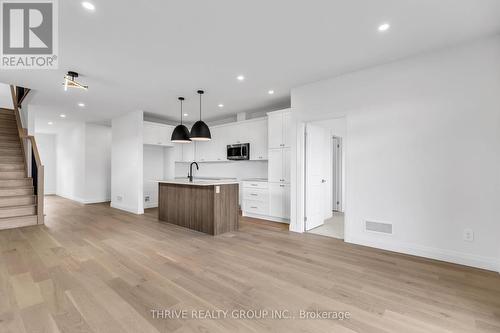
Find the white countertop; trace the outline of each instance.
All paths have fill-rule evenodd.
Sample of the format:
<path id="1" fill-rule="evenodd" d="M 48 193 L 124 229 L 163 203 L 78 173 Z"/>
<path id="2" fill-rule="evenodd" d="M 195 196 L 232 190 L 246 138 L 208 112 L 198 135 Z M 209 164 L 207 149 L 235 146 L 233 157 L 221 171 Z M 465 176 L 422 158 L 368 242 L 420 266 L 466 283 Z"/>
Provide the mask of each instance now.
<path id="1" fill-rule="evenodd" d="M 245 178 L 240 180 L 242 181 L 259 182 L 268 182 L 268 179 L 266 178 Z"/>
<path id="2" fill-rule="evenodd" d="M 157 180 L 158 183 L 176 184 L 181 185 L 203 186 L 225 185 L 232 184 L 239 184 L 239 180 L 205 180 L 195 179 L 191 182 L 187 179 L 170 179 L 166 180 Z"/>

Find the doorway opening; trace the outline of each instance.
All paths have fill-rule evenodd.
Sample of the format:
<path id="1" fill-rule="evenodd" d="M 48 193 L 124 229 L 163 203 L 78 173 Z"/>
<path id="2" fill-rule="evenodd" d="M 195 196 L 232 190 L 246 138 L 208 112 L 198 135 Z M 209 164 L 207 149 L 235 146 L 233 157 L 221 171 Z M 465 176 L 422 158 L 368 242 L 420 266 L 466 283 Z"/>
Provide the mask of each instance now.
<path id="1" fill-rule="evenodd" d="M 305 231 L 339 239 L 344 239 L 344 229 L 345 221 L 344 217 L 345 169 L 344 157 L 345 119 L 340 118 L 327 121 L 309 123 L 306 125 L 305 150 Z"/>

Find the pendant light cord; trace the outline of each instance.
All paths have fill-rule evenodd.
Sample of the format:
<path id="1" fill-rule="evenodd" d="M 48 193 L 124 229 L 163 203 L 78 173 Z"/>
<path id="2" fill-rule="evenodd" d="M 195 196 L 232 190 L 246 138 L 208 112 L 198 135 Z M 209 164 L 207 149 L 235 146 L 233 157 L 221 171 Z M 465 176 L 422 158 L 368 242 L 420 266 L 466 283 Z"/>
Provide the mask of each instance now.
<path id="1" fill-rule="evenodd" d="M 181 108 L 181 125 L 183 125 L 183 102 L 184 101 L 180 100 Z"/>
<path id="2" fill-rule="evenodd" d="M 201 103 L 203 103 L 201 101 L 202 95 L 200 92 L 199 97 L 200 95 L 200 122 L 202 118 L 201 113 L 202 109 L 201 111 L 202 107 Z"/>

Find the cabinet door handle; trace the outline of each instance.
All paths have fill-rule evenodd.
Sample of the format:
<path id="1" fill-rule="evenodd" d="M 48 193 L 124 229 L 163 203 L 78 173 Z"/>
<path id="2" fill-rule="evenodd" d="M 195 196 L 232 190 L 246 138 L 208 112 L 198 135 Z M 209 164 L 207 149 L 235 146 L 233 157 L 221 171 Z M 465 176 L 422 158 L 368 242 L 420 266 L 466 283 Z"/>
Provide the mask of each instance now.
<path id="1" fill-rule="evenodd" d="M 280 185 L 280 187 L 285 187 L 285 185 Z"/>
<path id="2" fill-rule="evenodd" d="M 250 194 L 253 196 L 258 196 L 258 194 L 252 193 Z"/>
<path id="3" fill-rule="evenodd" d="M 258 186 L 258 184 L 251 184 L 251 186 L 255 186 L 254 187 Z"/>
<path id="4" fill-rule="evenodd" d="M 250 207 L 253 209 L 258 209 L 258 207 L 254 206 Z"/>

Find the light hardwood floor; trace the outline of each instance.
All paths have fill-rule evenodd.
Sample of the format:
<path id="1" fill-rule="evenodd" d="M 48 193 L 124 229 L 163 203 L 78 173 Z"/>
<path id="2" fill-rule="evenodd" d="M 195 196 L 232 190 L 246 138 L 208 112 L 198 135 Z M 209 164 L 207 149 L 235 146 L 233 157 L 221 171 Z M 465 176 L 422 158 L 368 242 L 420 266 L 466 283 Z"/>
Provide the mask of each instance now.
<path id="1" fill-rule="evenodd" d="M 399 332 L 500 332 L 500 276 L 496 273 L 346 244 L 339 240 L 318 235 L 289 233 L 282 226 L 243 218 L 240 231 L 215 237 L 157 221 L 155 210 L 149 211 L 143 216 L 136 216 L 101 205 L 82 205 L 56 197 L 47 197 L 46 225 L 0 231 L 0 332 L 131 332 Z M 287 310 L 296 315 L 298 310 L 350 311 L 350 320 L 249 319 L 241 320 L 231 319 L 205 320 L 192 318 L 165 320 L 152 318 L 150 309 L 205 310 Z"/>

